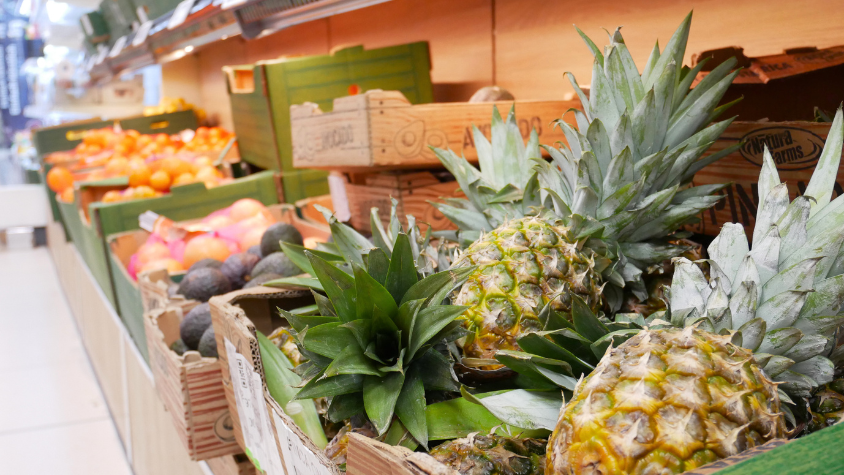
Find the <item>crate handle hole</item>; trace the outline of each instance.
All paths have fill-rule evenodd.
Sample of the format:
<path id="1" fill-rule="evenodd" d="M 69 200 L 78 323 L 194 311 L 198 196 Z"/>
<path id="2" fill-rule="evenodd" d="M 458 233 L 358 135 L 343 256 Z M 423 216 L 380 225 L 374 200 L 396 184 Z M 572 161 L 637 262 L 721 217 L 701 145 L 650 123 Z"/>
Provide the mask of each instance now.
<path id="1" fill-rule="evenodd" d="M 166 128 L 170 125 L 168 121 L 161 121 L 157 122 L 153 122 L 149 127 L 153 130 L 157 130 Z"/>
<path id="2" fill-rule="evenodd" d="M 233 77 L 232 92 L 246 94 L 255 92 L 254 73 L 254 69 L 236 69 L 232 71 Z"/>

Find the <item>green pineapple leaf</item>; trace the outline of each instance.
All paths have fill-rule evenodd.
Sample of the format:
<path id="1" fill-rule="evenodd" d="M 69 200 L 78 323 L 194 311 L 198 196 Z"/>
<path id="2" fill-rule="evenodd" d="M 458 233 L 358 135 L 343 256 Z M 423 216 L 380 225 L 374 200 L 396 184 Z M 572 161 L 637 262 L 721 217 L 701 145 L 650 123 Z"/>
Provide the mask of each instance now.
<path id="1" fill-rule="evenodd" d="M 315 377 L 309 380 L 300 390 L 296 395 L 296 399 L 312 399 L 320 397 L 331 397 L 359 392 L 363 390 L 364 375 L 339 375 L 333 377 L 325 378 Z"/>
<path id="2" fill-rule="evenodd" d="M 434 305 L 422 309 L 417 315 L 413 323 L 413 329 L 410 335 L 407 352 L 405 356 L 405 361 L 409 362 L 413 360 L 419 350 L 424 347 L 427 343 L 463 313 L 469 307 L 450 305 Z"/>
<path id="3" fill-rule="evenodd" d="M 362 375 L 383 376 L 383 373 L 377 369 L 377 367 L 371 359 L 366 356 L 358 344 L 353 344 L 347 346 L 337 355 L 329 366 L 325 369 L 324 376 L 327 378 L 339 375 Z"/>
<path id="4" fill-rule="evenodd" d="M 303 346 L 308 350 L 318 354 L 332 359 L 336 358 L 345 347 L 358 344 L 354 334 L 347 328 L 343 327 L 341 323 L 327 323 L 307 329 L 305 337 Z"/>
<path id="5" fill-rule="evenodd" d="M 392 318 L 398 311 L 398 307 L 391 293 L 364 269 L 356 264 L 352 264 L 354 275 L 354 279 L 356 299 L 356 319 L 371 319 L 375 306 Z M 390 274 L 388 270 L 386 281 L 390 282 Z M 411 269 L 415 272 L 415 268 L 411 267 Z"/>
<path id="6" fill-rule="evenodd" d="M 395 414 L 414 439 L 427 450 L 428 442 L 428 431 L 425 416 L 426 399 L 425 398 L 425 389 L 422 379 L 419 375 L 419 370 L 414 367 L 409 371 L 399 394 L 395 407 Z"/>
<path id="7" fill-rule="evenodd" d="M 339 423 L 352 417 L 361 414 L 365 412 L 362 393 L 353 393 L 335 396 L 332 400 L 326 414 L 329 420 L 335 423 Z"/>
<path id="8" fill-rule="evenodd" d="M 264 286 L 280 288 L 306 288 L 321 291 L 325 291 L 321 283 L 318 279 L 310 277 L 287 277 L 270 281 L 263 284 Z"/>
<path id="9" fill-rule="evenodd" d="M 384 434 L 388 430 L 394 414 L 396 404 L 405 379 L 405 374 L 397 372 L 392 372 L 382 377 L 368 375 L 363 377 L 363 399 L 366 412 L 369 418 L 376 430 L 379 436 Z"/>

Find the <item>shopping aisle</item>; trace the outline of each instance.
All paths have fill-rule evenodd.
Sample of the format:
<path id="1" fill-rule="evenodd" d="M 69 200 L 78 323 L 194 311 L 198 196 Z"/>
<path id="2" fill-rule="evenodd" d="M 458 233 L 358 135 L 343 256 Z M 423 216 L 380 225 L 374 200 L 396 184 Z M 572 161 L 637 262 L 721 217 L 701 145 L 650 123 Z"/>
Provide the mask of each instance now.
<path id="1" fill-rule="evenodd" d="M 0 374 L 0 465 L 0 473 L 28 473 L 62 475 L 127 475 L 132 473 L 63 294 L 48 250 L 44 247 L 31 250 L 0 251 Z"/>

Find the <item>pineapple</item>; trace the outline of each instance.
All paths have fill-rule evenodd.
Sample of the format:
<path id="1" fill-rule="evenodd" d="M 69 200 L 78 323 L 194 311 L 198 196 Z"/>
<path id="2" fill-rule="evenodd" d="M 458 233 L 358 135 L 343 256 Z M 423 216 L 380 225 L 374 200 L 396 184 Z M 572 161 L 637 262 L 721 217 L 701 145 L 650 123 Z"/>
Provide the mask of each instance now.
<path id="1" fill-rule="evenodd" d="M 436 460 L 461 474 L 482 475 L 542 475 L 545 471 L 545 463 L 546 441 L 528 438 L 512 438 L 496 435 L 481 435 L 473 432 L 468 437 L 451 441 L 436 447 L 430 453 Z"/>
<path id="2" fill-rule="evenodd" d="M 443 271 L 420 280 L 417 264 L 425 260 L 408 235 L 402 232 L 396 218 L 391 220 L 391 231 L 376 234 L 376 246 L 329 215 L 329 220 L 336 246 L 317 251 L 304 250 L 282 242 L 285 254 L 317 279 L 290 278 L 273 281 L 270 285 L 308 285 L 326 295 L 315 294 L 320 316 L 296 314 L 279 309 L 280 314 L 289 323 L 301 353 L 307 360 L 294 368 L 304 381 L 296 399 L 330 398 L 327 415 L 333 423 L 364 415 L 379 438 L 388 443 L 427 447 L 428 437 L 425 415 L 426 391 L 455 391 L 459 389 L 451 368 L 449 355 L 434 346 L 453 341 L 462 334 L 460 323 L 455 321 L 466 308 L 440 304 L 475 268 Z M 336 452 L 332 458 L 342 457 L 342 436 L 339 437 Z"/>
<path id="3" fill-rule="evenodd" d="M 760 200 L 750 247 L 741 224 L 726 224 L 708 249 L 711 259 L 697 264 L 683 258 L 676 258 L 668 311 L 652 316 L 649 329 L 623 331 L 619 338 L 633 337 L 614 349 L 610 347 L 594 370 L 575 386 L 573 396 L 565 406 L 549 442 L 547 473 L 678 473 L 733 454 L 776 437 L 783 437 L 786 419 L 795 424 L 788 403 L 804 404 L 818 386 L 832 382 L 837 341 L 836 331 L 844 322 L 840 304 L 844 291 L 844 195 L 830 202 L 844 138 L 844 116 L 839 108 L 822 154 L 804 195 L 790 202 L 786 185 L 780 183 L 773 160 L 766 149 L 759 184 Z M 613 333 L 601 330 L 590 335 L 607 344 Z M 585 335 L 601 326 L 583 324 L 584 319 L 576 316 Z M 697 265 L 708 265 L 708 279 Z M 642 319 L 622 317 L 628 322 Z"/>
<path id="4" fill-rule="evenodd" d="M 616 311 L 622 306 L 623 288 L 644 302 L 649 296 L 641 277 L 645 269 L 682 253 L 684 248 L 671 243 L 667 237 L 718 201 L 720 185 L 687 187 L 695 172 L 738 148 L 738 144 L 702 159 L 703 154 L 733 120 L 729 119 L 706 126 L 730 105 L 716 106 L 738 72 L 729 72 L 736 63 L 734 59 L 722 63 L 692 90 L 688 89 L 703 63 L 693 69 L 681 68 L 691 20 L 691 13 L 676 31 L 662 53 L 655 47 L 642 75 L 638 71 L 618 29 L 610 38 L 611 43 L 603 53 L 580 31 L 595 58 L 589 99 L 570 74 L 569 78 L 582 103 L 583 111 L 574 111 L 578 128 L 558 120 L 569 142 L 559 148 L 544 147 L 553 159 L 550 163 L 539 158 L 533 137 L 525 147 L 511 121 L 493 128 L 492 143 L 483 141 L 475 133 L 481 172 L 450 151 L 434 150 L 442 162 L 452 171 L 469 199 L 465 202 L 450 201 L 437 207 L 462 229 L 461 239 L 480 231 L 489 232 L 467 248 L 455 265 L 479 265 L 477 272 L 470 277 L 455 299 L 457 304 L 470 306 L 464 320 L 470 333 L 463 346 L 466 357 L 487 359 L 536 327 L 536 314 L 528 308 L 530 303 L 551 304 L 565 311 L 570 293 L 581 295 L 591 307 Z M 542 206 L 553 214 L 536 212 Z"/>
<path id="5" fill-rule="evenodd" d="M 812 418 L 808 423 L 806 431 L 811 433 L 837 423 L 844 419 L 844 379 L 839 378 L 824 386 L 814 393 L 809 401 L 809 405 Z"/>

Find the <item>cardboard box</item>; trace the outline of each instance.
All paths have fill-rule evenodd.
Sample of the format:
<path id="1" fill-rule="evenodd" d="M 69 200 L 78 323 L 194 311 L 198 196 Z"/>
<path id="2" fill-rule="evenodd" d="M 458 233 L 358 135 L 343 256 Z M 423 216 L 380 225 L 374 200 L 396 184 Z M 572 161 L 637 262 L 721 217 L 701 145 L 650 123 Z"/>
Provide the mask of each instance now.
<path id="1" fill-rule="evenodd" d="M 327 221 L 320 211 L 315 208 L 314 205 L 319 205 L 333 211 L 333 204 L 331 194 L 325 195 L 317 196 L 297 201 L 295 204 L 298 214 L 306 221 L 324 225 L 328 225 Z"/>
<path id="2" fill-rule="evenodd" d="M 278 314 L 277 308 L 292 309 L 314 303 L 309 290 L 285 290 L 266 287 L 257 287 L 233 292 L 210 299 L 212 319 L 216 336 L 224 386 L 235 429 L 235 436 L 248 455 L 262 465 L 260 469 L 270 475 L 300 473 L 327 475 L 340 475 L 340 471 L 289 418 L 270 395 L 266 387 L 256 331 L 269 335 L 273 330 L 287 324 Z"/>
<path id="3" fill-rule="evenodd" d="M 423 233 L 430 226 L 436 231 L 458 228 L 429 202 L 443 200 L 440 198 L 453 198 L 466 197 L 458 189 L 460 184 L 445 172 L 446 177 L 426 171 L 419 172 L 399 172 L 374 174 L 357 177 L 345 187 L 351 215 L 350 224 L 357 230 L 368 233 L 371 229 L 370 212 L 371 207 L 378 207 L 381 220 L 386 228 L 389 224 L 392 199 L 398 200 L 397 214 L 406 227 L 406 214 L 414 215 Z"/>
<path id="4" fill-rule="evenodd" d="M 739 150 L 704 168 L 696 174 L 693 180 L 693 185 L 732 183 L 720 193 L 726 196 L 711 209 L 702 213 L 700 222 L 687 228 L 693 231 L 713 236 L 718 234 L 723 224 L 730 222 L 744 224 L 747 236 L 752 235 L 759 198 L 757 183 L 761 169 L 764 145 L 767 144 L 777 167 L 781 181 L 787 184 L 791 200 L 805 191 L 823 148 L 832 123 L 802 122 L 734 122 L 710 148 L 706 155 L 715 153 L 739 142 L 744 143 Z M 844 193 L 844 160 L 837 173 L 834 197 Z"/>
<path id="5" fill-rule="evenodd" d="M 834 112 L 844 98 L 840 85 L 844 83 L 844 45 L 823 49 L 812 47 L 791 48 L 781 54 L 754 58 L 745 57 L 742 47 L 732 47 L 706 51 L 692 56 L 693 65 L 706 58 L 711 58 L 694 82 L 699 82 L 709 71 L 728 58 L 734 57 L 739 61 L 737 66 L 743 68 L 723 97 L 722 105 L 743 98 L 726 112 L 731 115 L 737 115 L 741 121 L 753 121 L 765 119 L 773 121 L 810 121 L 814 119 L 814 107 Z"/>
<path id="6" fill-rule="evenodd" d="M 202 460 L 242 452 L 234 436 L 232 423 L 222 384 L 219 362 L 217 358 L 202 357 L 197 351 L 189 351 L 180 356 L 170 349 L 171 345 L 180 338 L 179 326 L 188 308 L 168 307 L 145 314 L 144 321 L 150 358 L 150 365 L 155 382 L 155 388 L 171 416 L 179 436 L 192 460 Z"/>
<path id="7" fill-rule="evenodd" d="M 107 23 L 101 12 L 95 10 L 84 14 L 80 18 L 80 24 L 86 40 L 92 45 L 106 42 L 109 40 L 110 34 Z"/>
<path id="8" fill-rule="evenodd" d="M 334 99 L 332 113 L 319 104 L 304 104 L 291 107 L 293 150 L 293 166 L 307 168 L 354 169 L 374 167 L 402 168 L 407 167 L 440 167 L 441 163 L 428 147 L 450 148 L 457 153 L 462 153 L 469 161 L 478 162 L 472 131 L 473 123 L 488 136 L 494 106 L 505 118 L 514 101 L 415 105 L 400 91 L 372 91 L 359 95 Z M 580 101 L 516 101 L 515 106 L 516 117 L 524 139 L 529 137 L 531 129 L 536 129 L 541 144 L 552 144 L 565 138 L 560 128 L 552 125 L 553 121 L 561 117 L 574 122 L 573 114 L 562 115 L 570 108 L 580 108 Z"/>
<path id="9" fill-rule="evenodd" d="M 839 446 L 844 440 L 844 424 L 837 424 L 809 436 L 794 440 L 777 439 L 734 456 L 711 463 L 697 469 L 684 472 L 685 475 L 751 475 L 798 474 L 830 475 L 839 474 L 844 466 L 844 453 L 829 448 Z M 390 446 L 356 434 L 351 434 L 346 474 L 351 475 L 455 475 L 457 472 L 450 470 L 426 454 L 411 451 L 403 447 Z"/>
<path id="10" fill-rule="evenodd" d="M 144 322 L 143 315 L 154 310 L 176 307 L 180 308 L 185 312 L 199 303 L 179 295 L 171 296 L 167 289 L 173 284 L 180 282 L 185 273 L 171 275 L 165 270 L 156 270 L 139 273 L 137 282 L 130 276 L 127 270 L 131 257 L 149 236 L 149 232 L 142 230 L 134 230 L 110 235 L 107 240 L 109 249 L 108 262 L 111 279 L 117 303 L 118 312 L 132 335 L 140 335 L 135 339 L 143 338 Z M 276 222 L 286 222 L 294 225 L 305 238 L 315 238 L 321 241 L 326 241 L 330 235 L 327 225 L 307 222 L 298 217 L 292 205 L 276 204 L 268 207 Z"/>

